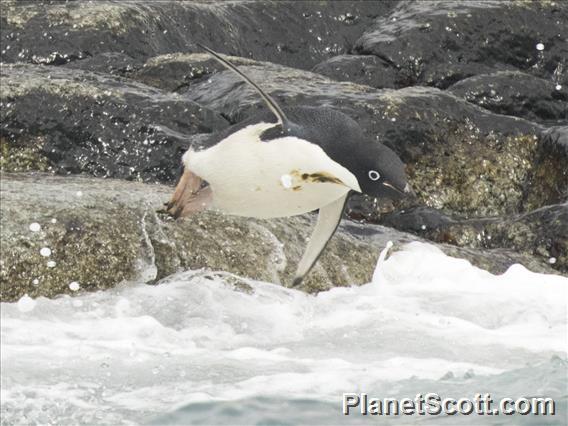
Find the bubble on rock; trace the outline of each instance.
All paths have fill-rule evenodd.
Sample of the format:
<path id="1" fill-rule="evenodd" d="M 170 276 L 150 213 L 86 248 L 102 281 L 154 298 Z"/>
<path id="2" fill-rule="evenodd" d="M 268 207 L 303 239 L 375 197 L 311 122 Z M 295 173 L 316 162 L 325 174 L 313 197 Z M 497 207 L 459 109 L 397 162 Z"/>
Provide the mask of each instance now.
<path id="1" fill-rule="evenodd" d="M 32 284 L 35 286 L 39 285 L 39 280 L 36 278 L 37 279 L 33 279 Z"/>
<path id="2" fill-rule="evenodd" d="M 288 189 L 292 187 L 292 178 L 290 175 L 286 174 L 280 177 L 280 180 L 283 187 Z"/>
<path id="3" fill-rule="evenodd" d="M 44 257 L 48 257 L 50 256 L 52 252 L 50 248 L 46 247 L 44 247 L 40 249 L 40 255 Z"/>
<path id="4" fill-rule="evenodd" d="M 552 257 L 548 259 L 548 262 L 551 264 L 555 264 L 557 260 L 555 257 Z"/>
<path id="5" fill-rule="evenodd" d="M 559 91 L 560 90 L 562 89 L 562 86 L 559 84 L 558 83 L 555 87 L 555 89 Z"/>
<path id="6" fill-rule="evenodd" d="M 47 262 L 47 267 L 52 268 L 54 268 L 56 266 L 56 262 L 52 260 Z"/>
<path id="7" fill-rule="evenodd" d="M 53 224 L 57 223 L 57 219 L 56 218 L 52 218 L 51 221 L 52 225 Z"/>
<path id="8" fill-rule="evenodd" d="M 18 310 L 21 312 L 28 312 L 32 311 L 35 307 L 36 305 L 36 301 L 30 297 L 29 298 L 28 294 L 24 294 L 18 301 L 17 304 Z"/>
<path id="9" fill-rule="evenodd" d="M 78 282 L 74 281 L 69 284 L 69 289 L 73 291 L 78 291 L 80 288 L 80 284 Z"/>
<path id="10" fill-rule="evenodd" d="M 540 51 L 543 51 L 545 46 L 544 45 L 543 43 L 539 43 L 536 45 L 536 49 Z"/>
<path id="11" fill-rule="evenodd" d="M 426 225 L 421 225 L 421 229 L 424 230 L 426 230 Z"/>
<path id="12" fill-rule="evenodd" d="M 38 223 L 34 222 L 29 225 L 29 230 L 33 232 L 37 232 L 41 230 L 41 225 Z"/>

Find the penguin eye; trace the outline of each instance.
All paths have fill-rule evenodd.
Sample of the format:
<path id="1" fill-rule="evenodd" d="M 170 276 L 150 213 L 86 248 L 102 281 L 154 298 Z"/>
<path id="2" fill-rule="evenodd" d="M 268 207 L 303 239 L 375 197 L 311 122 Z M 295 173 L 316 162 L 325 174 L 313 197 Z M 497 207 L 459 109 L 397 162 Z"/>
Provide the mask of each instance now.
<path id="1" fill-rule="evenodd" d="M 374 181 L 376 181 L 380 179 L 380 175 L 377 171 L 373 170 L 370 170 L 368 173 L 369 178 Z"/>

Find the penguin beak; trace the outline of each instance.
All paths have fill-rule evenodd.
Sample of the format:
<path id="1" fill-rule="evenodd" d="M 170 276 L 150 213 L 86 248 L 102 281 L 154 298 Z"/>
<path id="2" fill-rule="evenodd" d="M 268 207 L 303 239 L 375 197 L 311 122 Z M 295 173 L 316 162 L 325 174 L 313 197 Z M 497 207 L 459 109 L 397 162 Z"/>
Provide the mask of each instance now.
<path id="1" fill-rule="evenodd" d="M 204 182 L 201 178 L 190 171 L 186 168 L 177 185 L 170 201 L 165 204 L 167 213 L 176 218 L 188 216 L 194 213 L 204 210 L 211 204 L 212 197 L 212 193 L 209 186 L 203 186 Z"/>
<path id="2" fill-rule="evenodd" d="M 383 182 L 383 185 L 388 187 L 395 191 L 404 196 L 416 197 L 416 195 L 409 184 L 407 182 L 404 188 L 399 188 L 392 184 L 388 182 Z"/>

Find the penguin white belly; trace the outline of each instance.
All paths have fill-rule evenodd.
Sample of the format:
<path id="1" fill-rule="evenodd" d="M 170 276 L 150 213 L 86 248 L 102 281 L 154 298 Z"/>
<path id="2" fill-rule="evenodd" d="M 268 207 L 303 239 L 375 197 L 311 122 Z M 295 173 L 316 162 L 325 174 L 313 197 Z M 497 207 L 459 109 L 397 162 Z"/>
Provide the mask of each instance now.
<path id="1" fill-rule="evenodd" d="M 259 123 L 241 129 L 215 145 L 203 151 L 188 151 L 184 156 L 184 163 L 187 168 L 209 183 L 212 193 L 212 207 L 233 215 L 267 218 L 297 215 L 311 211 L 327 205 L 343 196 L 350 190 L 361 191 L 356 178 L 349 170 L 329 158 L 321 148 L 317 145 L 295 137 L 285 137 L 268 141 L 260 141 L 260 135 L 266 130 L 276 125 L 272 123 Z"/>

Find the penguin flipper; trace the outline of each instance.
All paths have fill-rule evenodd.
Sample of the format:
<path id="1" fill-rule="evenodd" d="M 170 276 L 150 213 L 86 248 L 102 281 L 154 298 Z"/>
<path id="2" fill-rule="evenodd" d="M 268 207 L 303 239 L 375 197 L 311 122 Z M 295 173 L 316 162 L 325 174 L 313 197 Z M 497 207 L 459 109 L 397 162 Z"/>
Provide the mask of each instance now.
<path id="1" fill-rule="evenodd" d="M 340 222 L 349 193 L 346 193 L 345 195 L 333 202 L 319 209 L 318 218 L 307 247 L 298 265 L 292 285 L 294 287 L 299 285 L 305 276 L 311 269 L 321 254 L 337 228 Z"/>

